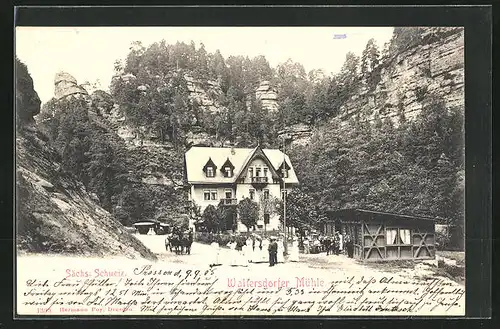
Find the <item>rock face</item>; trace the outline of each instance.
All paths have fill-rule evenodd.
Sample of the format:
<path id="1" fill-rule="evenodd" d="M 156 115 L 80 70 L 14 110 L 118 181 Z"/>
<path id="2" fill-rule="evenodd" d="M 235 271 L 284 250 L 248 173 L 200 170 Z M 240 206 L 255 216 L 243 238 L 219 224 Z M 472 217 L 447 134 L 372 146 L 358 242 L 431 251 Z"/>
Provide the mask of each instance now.
<path id="1" fill-rule="evenodd" d="M 360 89 L 341 109 L 341 116 L 345 119 L 354 114 L 360 113 L 360 117 L 372 121 L 378 116 L 383 119 L 388 117 L 397 124 L 400 114 L 404 113 L 405 117 L 410 120 L 419 114 L 426 96 L 431 94 L 443 99 L 448 108 L 464 107 L 464 28 L 437 28 L 433 27 L 424 29 L 419 42 L 409 48 L 398 53 L 388 58 L 382 58 L 381 63 L 380 80 L 375 86 L 370 88 L 364 81 Z"/>
<path id="2" fill-rule="evenodd" d="M 278 132 L 278 138 L 284 138 L 286 143 L 289 145 L 300 145 L 305 146 L 309 144 L 311 137 L 313 133 L 311 128 L 304 124 L 297 124 L 289 127 L 283 130 Z"/>
<path id="3" fill-rule="evenodd" d="M 83 184 L 61 169 L 59 162 L 60 156 L 48 143 L 48 138 L 38 131 L 35 125 L 30 124 L 31 129 L 20 129 L 16 137 L 16 205 L 17 245 L 20 252 L 71 254 L 100 256 L 117 255 L 138 258 L 156 259 L 155 255 L 138 240 L 125 230 L 123 226 L 97 203 L 96 196 L 86 190 Z M 22 96 L 18 101 L 18 110 L 31 115 L 38 112 L 35 106 L 37 102 L 27 101 L 25 97 L 33 99 L 36 94 L 32 84 L 18 84 L 18 95 Z M 64 81 L 72 80 L 67 75 Z"/>
<path id="4" fill-rule="evenodd" d="M 257 100 L 260 100 L 263 108 L 271 112 L 276 112 L 278 109 L 278 94 L 277 89 L 271 86 L 269 81 L 262 81 L 257 89 L 256 88 L 255 95 Z"/>
<path id="5" fill-rule="evenodd" d="M 187 88 L 190 94 L 190 99 L 198 104 L 202 110 L 211 112 L 216 113 L 220 111 L 222 107 L 218 102 L 218 98 L 222 95 L 222 91 L 219 84 L 215 81 L 209 80 L 203 81 L 192 77 L 188 75 L 184 75 L 184 78 L 186 81 Z"/>
<path id="6" fill-rule="evenodd" d="M 95 202 L 95 197 L 88 193 L 82 183 L 75 181 L 73 177 L 61 171 L 57 160 L 59 155 L 48 146 L 41 134 L 35 131 L 19 134 L 16 141 L 17 157 L 17 236 L 18 249 L 22 251 L 40 253 L 63 253 L 93 256 L 117 255 L 138 258 L 144 257 L 150 259 L 156 258 L 142 243 L 125 230 L 121 224 Z"/>
<path id="7" fill-rule="evenodd" d="M 78 85 L 77 81 L 74 77 L 69 74 L 65 72 L 60 72 L 55 75 L 54 83 L 55 85 L 55 90 L 54 95 L 57 100 L 61 99 L 65 97 L 71 96 L 76 97 L 84 97 L 88 96 L 88 93 L 84 87 Z"/>
<path id="8" fill-rule="evenodd" d="M 33 88 L 33 81 L 26 66 L 17 59 L 16 60 L 16 115 L 17 119 L 23 123 L 33 122 L 33 117 L 39 113 L 41 102 L 39 96 Z"/>

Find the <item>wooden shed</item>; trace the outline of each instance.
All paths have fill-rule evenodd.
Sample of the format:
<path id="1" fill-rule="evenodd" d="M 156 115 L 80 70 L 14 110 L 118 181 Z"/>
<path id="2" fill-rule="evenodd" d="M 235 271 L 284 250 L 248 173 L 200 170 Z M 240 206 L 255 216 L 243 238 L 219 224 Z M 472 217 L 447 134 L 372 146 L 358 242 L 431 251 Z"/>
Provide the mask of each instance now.
<path id="1" fill-rule="evenodd" d="M 338 230 L 341 234 L 348 234 L 352 237 L 354 244 L 354 257 L 364 261 L 407 259 L 435 259 L 435 219 L 426 217 L 412 216 L 358 209 L 344 209 L 327 211 L 327 219 L 324 223 L 324 233 L 329 234 Z"/>

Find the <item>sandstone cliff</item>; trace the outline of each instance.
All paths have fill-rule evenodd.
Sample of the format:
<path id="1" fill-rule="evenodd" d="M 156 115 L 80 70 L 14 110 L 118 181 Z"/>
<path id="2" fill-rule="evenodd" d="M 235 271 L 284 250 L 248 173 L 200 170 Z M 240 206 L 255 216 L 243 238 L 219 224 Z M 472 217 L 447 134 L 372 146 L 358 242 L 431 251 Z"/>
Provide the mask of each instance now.
<path id="1" fill-rule="evenodd" d="M 88 93 L 85 88 L 77 84 L 77 80 L 72 76 L 65 72 L 60 72 L 56 74 L 54 81 L 55 86 L 54 97 L 59 100 L 65 97 L 71 96 L 76 97 L 87 97 Z"/>
<path id="2" fill-rule="evenodd" d="M 464 28 L 432 28 L 423 28 L 419 41 L 411 45 L 406 49 L 382 58 L 380 65 L 380 81 L 374 86 L 368 86 L 364 80 L 359 89 L 341 109 L 340 118 L 345 119 L 359 113 L 361 118 L 371 121 L 378 115 L 382 119 L 389 118 L 397 124 L 401 112 L 408 120 L 414 118 L 421 110 L 426 96 L 433 95 L 442 98 L 448 108 L 464 107 Z"/>
<path id="3" fill-rule="evenodd" d="M 33 122 L 20 124 L 17 130 L 16 139 L 16 187 L 17 245 L 20 252 L 72 254 L 101 256 L 118 255 L 133 258 L 142 258 L 155 259 L 155 255 L 134 237 L 109 213 L 99 206 L 95 196 L 87 191 L 83 184 L 61 169 L 59 154 L 51 147 L 46 136 L 40 132 Z M 36 93 L 31 86 L 23 85 L 18 91 L 21 98 L 36 99 Z M 18 106 L 34 103 L 19 98 Z M 66 97 L 73 93 L 65 89 L 59 96 Z M 67 75 L 64 81 L 69 81 L 76 85 L 76 81 Z M 70 89 L 81 95 L 86 95 L 79 89 Z M 39 113 L 39 104 L 38 110 L 30 109 L 30 113 Z M 56 82 L 61 87 L 60 80 Z M 24 111 L 22 107 L 17 111 Z"/>

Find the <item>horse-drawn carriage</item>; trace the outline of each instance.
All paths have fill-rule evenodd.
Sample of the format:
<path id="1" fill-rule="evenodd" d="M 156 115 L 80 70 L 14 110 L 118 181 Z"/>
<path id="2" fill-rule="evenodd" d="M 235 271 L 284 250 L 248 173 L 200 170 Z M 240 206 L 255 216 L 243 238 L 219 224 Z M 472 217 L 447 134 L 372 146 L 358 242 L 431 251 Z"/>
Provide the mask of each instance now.
<path id="1" fill-rule="evenodd" d="M 167 251 L 174 252 L 177 254 L 190 254 L 191 248 L 193 241 L 193 231 L 186 231 L 182 232 L 174 228 L 172 233 L 166 235 L 165 242 L 165 247 Z"/>

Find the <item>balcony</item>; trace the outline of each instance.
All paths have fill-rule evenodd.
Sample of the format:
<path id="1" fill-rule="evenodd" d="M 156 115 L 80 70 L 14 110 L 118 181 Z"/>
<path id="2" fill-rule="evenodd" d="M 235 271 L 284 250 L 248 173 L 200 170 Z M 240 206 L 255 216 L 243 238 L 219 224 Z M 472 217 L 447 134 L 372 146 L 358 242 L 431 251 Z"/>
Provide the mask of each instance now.
<path id="1" fill-rule="evenodd" d="M 225 199 L 221 199 L 220 204 L 224 206 L 235 206 L 239 203 L 238 202 L 236 198 L 223 198 Z"/>
<path id="2" fill-rule="evenodd" d="M 262 177 L 256 176 L 258 177 L 251 177 L 251 181 L 252 185 L 256 188 L 261 188 L 267 185 L 268 183 L 268 177 Z"/>

